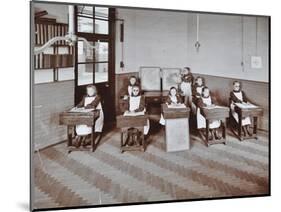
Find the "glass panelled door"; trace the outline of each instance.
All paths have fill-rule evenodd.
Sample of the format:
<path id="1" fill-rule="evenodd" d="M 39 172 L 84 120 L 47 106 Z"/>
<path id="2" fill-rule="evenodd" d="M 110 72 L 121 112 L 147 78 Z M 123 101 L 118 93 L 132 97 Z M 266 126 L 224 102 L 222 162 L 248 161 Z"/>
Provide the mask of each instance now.
<path id="1" fill-rule="evenodd" d="M 93 84 L 97 86 L 99 94 L 101 95 L 102 99 L 103 108 L 105 116 L 105 122 L 112 122 L 115 118 L 115 105 L 111 103 L 115 101 L 115 79 L 114 74 L 115 70 L 114 66 L 115 62 L 114 50 L 115 24 L 115 10 L 110 8 L 86 6 L 76 6 L 76 25 L 77 35 L 80 37 L 85 37 L 91 44 L 96 46 L 96 49 L 90 49 L 83 41 L 78 41 L 76 45 L 76 52 L 75 75 L 76 73 L 75 100 L 76 105 L 81 100 L 86 91 L 86 85 Z"/>

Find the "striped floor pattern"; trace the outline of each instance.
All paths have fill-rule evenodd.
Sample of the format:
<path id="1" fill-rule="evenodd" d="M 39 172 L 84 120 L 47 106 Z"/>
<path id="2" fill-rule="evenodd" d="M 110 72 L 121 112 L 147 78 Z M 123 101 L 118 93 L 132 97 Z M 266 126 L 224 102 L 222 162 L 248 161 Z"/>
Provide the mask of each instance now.
<path id="1" fill-rule="evenodd" d="M 228 197 L 251 195 L 268 195 L 268 157 L 269 149 L 267 133 L 261 132 L 258 140 L 249 140 L 240 142 L 229 133 L 226 145 L 218 144 L 207 148 L 198 136 L 191 135 L 191 149 L 187 151 L 168 153 L 164 151 L 164 134 L 163 130 L 149 137 L 150 144 L 145 152 L 130 152 L 120 153 L 119 142 L 120 136 L 118 130 L 114 130 L 103 137 L 102 141 L 95 152 L 77 151 L 67 154 L 66 144 L 60 144 L 46 149 L 34 154 L 35 175 L 34 202 L 34 208 L 72 207 L 78 206 L 156 201 L 190 199 L 219 197 Z"/>

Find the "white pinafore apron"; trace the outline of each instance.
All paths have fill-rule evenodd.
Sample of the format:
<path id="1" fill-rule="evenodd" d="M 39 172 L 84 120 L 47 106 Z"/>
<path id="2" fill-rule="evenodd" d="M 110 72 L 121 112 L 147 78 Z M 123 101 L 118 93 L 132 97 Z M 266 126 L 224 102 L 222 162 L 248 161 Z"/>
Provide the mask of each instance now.
<path id="1" fill-rule="evenodd" d="M 129 111 L 133 111 L 139 108 L 140 104 L 141 96 L 131 96 L 129 99 Z M 147 124 L 148 125 L 144 126 L 144 135 L 147 135 L 149 130 L 150 125 L 149 120 L 148 118 L 147 120 Z M 145 109 L 144 110 L 145 112 Z"/>
<path id="2" fill-rule="evenodd" d="M 175 96 L 169 96 L 173 104 L 174 102 L 175 104 L 179 102 L 177 102 L 177 97 Z M 161 125 L 165 125 L 165 120 L 162 113 L 161 114 L 160 121 L 159 122 Z"/>
<path id="3" fill-rule="evenodd" d="M 236 113 L 234 107 L 235 109 L 235 105 L 232 101 L 230 106 L 232 115 L 238 124 L 239 120 L 238 117 L 238 113 Z M 248 125 L 252 124 L 251 123 L 250 117 L 246 117 L 242 119 L 242 126 Z M 233 92 L 236 97 L 241 101 L 243 101 L 243 98 L 241 90 L 240 92 Z"/>
<path id="4" fill-rule="evenodd" d="M 198 108 L 197 111 L 197 128 L 199 129 L 206 128 L 206 120 L 202 114 L 200 112 L 200 108 Z M 215 120 L 209 123 L 209 127 L 210 129 L 219 128 L 220 126 L 221 121 L 219 120 Z M 212 105 L 211 99 L 210 95 L 208 98 L 203 98 L 202 96 L 202 99 L 203 103 L 207 105 L 208 106 Z"/>
<path id="5" fill-rule="evenodd" d="M 100 110 L 100 113 L 98 118 L 95 122 L 95 132 L 102 132 L 103 127 L 104 123 L 104 116 L 102 108 L 101 103 L 99 103 L 96 108 Z M 77 125 L 76 127 L 76 131 L 77 135 L 83 136 L 88 135 L 92 133 L 92 128 L 91 126 L 83 125 Z M 95 100 L 96 96 L 92 97 L 85 97 L 84 106 L 84 107 L 91 103 L 91 102 Z"/>
<path id="6" fill-rule="evenodd" d="M 191 83 L 189 82 L 183 82 L 185 81 L 181 82 L 180 86 L 180 90 L 182 91 L 183 96 L 185 96 L 185 98 L 188 98 L 188 104 L 191 105 L 192 105 L 192 92 Z"/>

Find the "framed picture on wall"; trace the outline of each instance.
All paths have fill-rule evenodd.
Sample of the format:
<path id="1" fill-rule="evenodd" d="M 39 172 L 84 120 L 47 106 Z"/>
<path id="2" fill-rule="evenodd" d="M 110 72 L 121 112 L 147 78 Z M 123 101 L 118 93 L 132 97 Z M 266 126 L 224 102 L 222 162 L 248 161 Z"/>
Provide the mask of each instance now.
<path id="1" fill-rule="evenodd" d="M 259 14 L 250 15 L 161 9 L 124 7 L 80 3 L 31 1 L 30 17 L 31 21 L 30 33 L 31 37 L 31 134 L 31 211 L 64 209 L 205 200 L 248 197 L 261 197 L 270 195 L 270 23 L 270 17 Z M 60 65 L 50 65 L 55 57 Z"/>

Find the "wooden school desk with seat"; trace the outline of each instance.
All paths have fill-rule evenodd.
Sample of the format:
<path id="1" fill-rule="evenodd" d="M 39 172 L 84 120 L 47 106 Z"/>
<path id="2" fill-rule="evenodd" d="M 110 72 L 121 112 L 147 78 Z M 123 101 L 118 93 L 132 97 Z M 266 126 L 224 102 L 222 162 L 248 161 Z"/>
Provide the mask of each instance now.
<path id="1" fill-rule="evenodd" d="M 145 151 L 146 145 L 144 135 L 144 126 L 146 126 L 148 117 L 145 113 L 140 112 L 133 115 L 126 115 L 126 111 L 125 114 L 117 116 L 116 119 L 116 125 L 121 131 L 121 138 L 120 142 L 121 142 L 120 148 L 122 153 L 125 151 L 137 151 L 135 150 Z M 128 143 L 129 136 L 135 136 L 136 136 L 137 142 L 130 145 Z M 129 130 L 131 129 L 135 129 L 139 132 L 134 132 L 133 131 L 131 135 L 129 135 Z M 136 133 L 137 133 L 140 132 L 140 133 L 139 137 Z"/>
<path id="2" fill-rule="evenodd" d="M 235 112 L 239 113 L 238 114 L 238 134 L 233 131 L 240 141 L 242 141 L 246 139 L 250 139 L 253 138 L 257 139 L 257 133 L 258 117 L 262 116 L 263 114 L 263 108 L 260 108 L 262 107 L 251 104 L 249 104 L 235 103 Z M 248 117 L 248 116 L 253 118 L 253 132 L 252 136 L 243 136 L 242 133 L 242 120 L 244 117 Z"/>
<path id="3" fill-rule="evenodd" d="M 219 144 L 221 143 L 226 144 L 226 118 L 228 118 L 230 109 L 228 107 L 218 106 L 207 106 L 209 107 L 205 107 L 201 108 L 201 113 L 204 117 L 206 120 L 206 132 L 205 141 L 207 146 L 209 146 L 213 144 Z M 222 139 L 218 140 L 214 139 L 215 140 L 209 140 L 209 123 L 213 120 L 219 120 L 221 121 L 222 133 Z"/>
<path id="4" fill-rule="evenodd" d="M 177 106 L 173 106 L 165 104 L 162 104 L 161 107 L 162 113 L 165 120 L 165 141 L 166 151 L 169 152 L 187 150 L 190 148 L 189 127 L 189 121 L 190 109 L 183 104 L 181 104 Z"/>
<path id="5" fill-rule="evenodd" d="M 95 122 L 96 120 L 99 116 L 99 110 L 95 109 L 97 110 L 83 109 L 75 110 L 71 109 L 73 110 L 68 110 L 63 112 L 59 114 L 59 124 L 62 125 L 66 125 L 67 127 L 67 145 L 69 149 L 69 153 L 72 151 L 78 149 L 73 146 L 72 139 L 73 141 L 73 135 L 75 135 L 75 126 L 83 124 L 83 125 L 87 125 L 92 127 L 91 140 L 91 151 L 94 152 L 96 148 L 97 144 L 95 142 L 95 135 L 94 137 L 95 131 Z"/>

